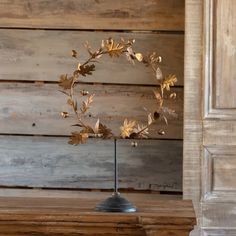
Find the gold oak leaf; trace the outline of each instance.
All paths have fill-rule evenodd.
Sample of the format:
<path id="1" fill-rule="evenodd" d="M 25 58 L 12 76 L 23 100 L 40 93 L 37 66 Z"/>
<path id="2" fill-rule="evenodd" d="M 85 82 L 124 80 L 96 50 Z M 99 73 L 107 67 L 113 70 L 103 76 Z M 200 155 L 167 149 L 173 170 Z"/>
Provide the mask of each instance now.
<path id="1" fill-rule="evenodd" d="M 87 143 L 86 142 L 88 138 L 88 134 L 86 133 L 76 132 L 72 132 L 72 134 L 68 143 L 72 145 L 76 145 L 81 144 Z"/>
<path id="2" fill-rule="evenodd" d="M 73 77 L 68 78 L 67 74 L 63 75 L 60 76 L 59 85 L 60 86 L 64 89 L 66 90 L 71 88 L 71 86 L 73 81 Z"/>
<path id="3" fill-rule="evenodd" d="M 99 118 L 95 124 L 94 131 L 97 135 L 99 132 L 99 127 L 100 123 Z"/>
<path id="4" fill-rule="evenodd" d="M 125 46 L 123 43 L 119 43 L 113 42 L 115 41 L 111 38 L 107 40 L 106 39 L 105 48 L 106 48 L 109 55 L 111 57 L 115 56 L 118 57 L 123 53 L 123 50 Z"/>
<path id="5" fill-rule="evenodd" d="M 112 137 L 113 134 L 112 133 L 111 129 L 110 129 L 101 123 L 100 123 L 99 119 L 98 119 L 95 125 L 94 129 L 94 133 L 97 134 L 98 137 L 103 137 L 105 139 Z"/>
<path id="6" fill-rule="evenodd" d="M 70 97 L 67 101 L 67 104 L 71 106 L 73 106 L 71 107 L 75 110 L 73 111 L 77 111 L 78 107 L 77 109 L 77 101 L 76 100 L 72 100 Z"/>
<path id="7" fill-rule="evenodd" d="M 78 73 L 85 77 L 87 76 L 85 75 L 92 75 L 92 72 L 95 71 L 95 66 L 94 64 L 90 64 L 92 65 L 79 66 L 79 69 L 77 71 Z"/>
<path id="8" fill-rule="evenodd" d="M 105 139 L 109 139 L 108 138 L 112 137 L 113 134 L 112 133 L 111 129 L 110 129 L 105 125 L 104 125 L 101 123 L 99 123 L 99 129 L 98 130 L 101 135 L 102 133 L 102 137 Z"/>
<path id="9" fill-rule="evenodd" d="M 94 54 L 91 49 L 91 47 L 88 42 L 87 40 L 84 45 L 84 46 L 87 50 L 91 57 L 92 56 L 94 55 Z"/>
<path id="10" fill-rule="evenodd" d="M 130 137 L 130 135 L 134 132 L 135 124 L 136 126 L 136 121 L 130 120 L 132 121 L 128 121 L 127 119 L 125 119 L 123 124 L 124 125 L 120 127 L 120 132 L 121 132 L 120 134 L 122 138 L 126 138 Z"/>
<path id="11" fill-rule="evenodd" d="M 179 117 L 178 116 L 176 112 L 174 112 L 176 111 L 167 107 L 162 107 L 161 110 L 162 114 L 166 114 L 175 118 Z"/>
<path id="12" fill-rule="evenodd" d="M 163 98 L 162 98 L 160 93 L 156 90 L 152 91 L 154 92 L 155 97 L 157 100 L 158 106 L 161 107 L 163 103 Z"/>
<path id="13" fill-rule="evenodd" d="M 93 128 L 87 125 L 88 126 L 86 126 L 79 132 L 81 133 L 94 134 L 94 132 Z"/>
<path id="14" fill-rule="evenodd" d="M 82 105 L 80 109 L 83 114 L 90 108 L 92 101 L 93 103 L 93 99 L 95 95 L 96 94 L 93 94 L 89 96 L 86 100 L 82 102 Z"/>
<path id="15" fill-rule="evenodd" d="M 168 75 L 162 82 L 162 88 L 167 90 L 168 91 L 170 90 L 170 86 L 174 86 L 177 81 L 177 79 L 175 75 Z"/>
<path id="16" fill-rule="evenodd" d="M 130 46 L 128 47 L 127 48 L 125 54 L 128 61 L 132 63 L 133 63 L 133 66 L 135 64 L 134 60 L 136 59 L 136 56 L 134 52 L 133 51 L 132 47 Z"/>
<path id="17" fill-rule="evenodd" d="M 153 118 L 151 113 L 149 113 L 148 116 L 148 125 L 151 125 L 153 123 L 154 119 L 155 118 Z"/>
<path id="18" fill-rule="evenodd" d="M 161 69 L 158 67 L 156 70 L 156 79 L 158 80 L 162 80 L 163 76 Z"/>
<path id="19" fill-rule="evenodd" d="M 135 132 L 138 136 L 139 137 L 144 138 L 148 138 L 148 133 L 149 135 L 148 128 L 148 127 L 142 124 L 138 124 L 136 130 L 135 128 Z"/>

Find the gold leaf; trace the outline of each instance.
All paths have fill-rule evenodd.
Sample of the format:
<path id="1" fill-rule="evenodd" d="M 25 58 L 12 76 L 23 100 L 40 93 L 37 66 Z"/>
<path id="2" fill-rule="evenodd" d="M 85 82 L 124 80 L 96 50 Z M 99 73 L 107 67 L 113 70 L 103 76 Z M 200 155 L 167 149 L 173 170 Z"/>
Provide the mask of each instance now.
<path id="1" fill-rule="evenodd" d="M 117 56 L 115 57 L 119 57 L 123 52 L 124 47 L 125 47 L 123 43 L 116 43 L 112 38 L 108 38 L 110 39 L 106 40 L 105 46 L 110 57 Z"/>
<path id="2" fill-rule="evenodd" d="M 81 75 L 86 77 L 86 75 L 92 75 L 92 72 L 95 71 L 95 66 L 94 64 L 88 65 L 83 66 L 79 64 L 78 66 L 78 70 L 76 72 L 80 74 L 81 74 Z"/>
<path id="3" fill-rule="evenodd" d="M 72 100 L 70 97 L 67 101 L 67 104 L 71 106 L 73 106 L 71 107 L 75 110 L 73 111 L 77 111 L 78 107 L 77 109 L 77 101 L 76 100 Z"/>
<path id="4" fill-rule="evenodd" d="M 87 50 L 91 57 L 92 56 L 95 54 L 91 51 L 91 46 L 89 44 L 87 40 L 84 45 L 84 46 Z"/>
<path id="5" fill-rule="evenodd" d="M 106 126 L 101 123 L 99 123 L 99 133 L 103 135 L 101 136 L 105 139 L 109 138 L 113 136 L 111 129 L 110 129 Z"/>
<path id="6" fill-rule="evenodd" d="M 128 121 L 127 119 L 125 119 L 123 124 L 124 125 L 120 127 L 121 134 L 120 132 L 120 134 L 122 138 L 126 138 L 131 136 L 130 135 L 134 132 L 135 124 L 136 126 L 136 121 L 130 120 L 132 121 Z"/>
<path id="7" fill-rule="evenodd" d="M 177 79 L 175 75 L 169 75 L 166 77 L 165 78 L 162 83 L 162 88 L 167 90 L 168 91 L 170 90 L 170 86 L 174 86 L 177 81 Z"/>
<path id="8" fill-rule="evenodd" d="M 87 126 L 84 127 L 80 132 L 80 133 L 93 134 L 94 134 L 94 131 L 92 127 L 87 125 Z"/>
<path id="9" fill-rule="evenodd" d="M 73 101 L 70 97 L 67 101 L 67 104 L 71 106 L 73 106 Z"/>
<path id="10" fill-rule="evenodd" d="M 64 89 L 66 90 L 71 88 L 71 86 L 73 82 L 73 77 L 68 78 L 67 75 L 67 74 L 63 75 L 60 76 L 59 85 L 60 86 Z"/>
<path id="11" fill-rule="evenodd" d="M 148 133 L 149 135 L 148 128 L 148 127 L 142 124 L 138 124 L 134 131 L 135 131 L 135 132 L 138 136 L 139 137 L 144 138 L 148 138 Z"/>
<path id="12" fill-rule="evenodd" d="M 163 103 L 163 98 L 162 98 L 160 93 L 156 90 L 153 91 L 158 103 L 158 106 L 161 107 Z"/>
<path id="13" fill-rule="evenodd" d="M 156 70 L 156 79 L 158 80 L 162 80 L 163 76 L 161 69 L 158 67 Z"/>
<path id="14" fill-rule="evenodd" d="M 151 113 L 149 113 L 148 116 L 148 125 L 151 125 L 153 122 L 153 118 Z"/>
<path id="15" fill-rule="evenodd" d="M 132 47 L 130 46 L 128 47 L 127 48 L 125 54 L 128 61 L 132 63 L 133 64 L 135 64 L 134 59 L 135 61 L 136 56 L 135 58 L 135 53 L 133 51 Z"/>
<path id="16" fill-rule="evenodd" d="M 93 103 L 93 99 L 95 95 L 96 94 L 93 94 L 89 96 L 86 100 L 82 102 L 82 107 L 80 109 L 83 114 L 90 108 L 92 101 Z"/>
<path id="17" fill-rule="evenodd" d="M 140 63 L 143 59 L 143 55 L 140 53 L 135 53 L 136 60 L 137 59 Z"/>
<path id="18" fill-rule="evenodd" d="M 95 133 L 99 133 L 99 127 L 100 123 L 99 119 L 98 119 L 95 125 L 94 131 Z"/>
<path id="19" fill-rule="evenodd" d="M 88 138 L 88 134 L 86 133 L 76 132 L 72 132 L 72 134 L 68 143 L 72 145 L 76 145 L 81 144 L 87 143 L 86 142 Z"/>
<path id="20" fill-rule="evenodd" d="M 174 99 L 175 99 L 177 95 L 175 94 L 177 93 L 171 93 L 169 97 L 169 98 Z"/>
<path id="21" fill-rule="evenodd" d="M 168 121 L 166 117 L 167 116 L 162 115 L 162 117 L 164 120 L 166 124 L 167 125 L 168 125 Z"/>
<path id="22" fill-rule="evenodd" d="M 175 111 L 176 110 L 171 109 L 167 107 L 163 107 L 159 110 L 161 110 L 161 112 L 166 114 L 175 118 L 179 117 L 178 116 Z"/>

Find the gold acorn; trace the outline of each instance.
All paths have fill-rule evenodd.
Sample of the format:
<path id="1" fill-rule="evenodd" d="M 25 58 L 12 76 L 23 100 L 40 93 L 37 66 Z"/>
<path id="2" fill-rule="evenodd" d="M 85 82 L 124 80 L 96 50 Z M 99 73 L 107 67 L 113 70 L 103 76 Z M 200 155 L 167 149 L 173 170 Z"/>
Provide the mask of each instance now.
<path id="1" fill-rule="evenodd" d="M 165 131 L 161 129 L 158 131 L 159 136 L 160 135 L 165 135 Z"/>
<path id="2" fill-rule="evenodd" d="M 132 147 L 137 147 L 138 145 L 139 144 L 135 141 L 132 141 L 131 144 Z"/>
<path id="3" fill-rule="evenodd" d="M 82 96 L 85 96 L 89 94 L 89 91 L 83 90 L 80 91 L 80 92 Z"/>

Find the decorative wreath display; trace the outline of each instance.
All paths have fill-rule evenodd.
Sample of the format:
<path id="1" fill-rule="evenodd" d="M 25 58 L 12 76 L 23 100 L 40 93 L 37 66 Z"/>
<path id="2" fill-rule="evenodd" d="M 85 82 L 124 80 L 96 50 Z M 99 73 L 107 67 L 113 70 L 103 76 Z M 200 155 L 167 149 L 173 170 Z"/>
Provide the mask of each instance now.
<path id="1" fill-rule="evenodd" d="M 76 50 L 72 50 L 72 57 L 77 60 L 77 68 L 71 76 L 64 74 L 60 76 L 59 85 L 63 90 L 62 91 L 67 97 L 67 103 L 72 109 L 74 116 L 76 117 L 77 123 L 73 125 L 77 127 L 77 131 L 72 132 L 68 143 L 74 145 L 86 143 L 86 142 L 89 137 L 96 137 L 105 139 L 112 138 L 148 138 L 149 132 L 149 127 L 155 123 L 163 119 L 168 126 L 167 116 L 171 116 L 176 117 L 177 115 L 175 111 L 165 106 L 165 102 L 166 98 L 175 99 L 177 94 L 171 92 L 171 86 L 174 86 L 177 81 L 176 75 L 170 75 L 164 76 L 159 66 L 162 60 L 161 56 L 154 52 L 145 56 L 141 53 L 137 53 L 133 50 L 133 46 L 136 40 L 124 40 L 122 37 L 117 43 L 114 39 L 110 38 L 102 41 L 99 49 L 94 51 L 92 49 L 87 41 L 84 45 L 88 52 L 89 56 L 87 60 L 83 63 L 79 62 L 79 55 Z M 76 95 L 74 90 L 75 86 L 79 86 L 81 80 L 79 79 L 91 75 L 95 70 L 95 65 L 101 57 L 106 55 L 110 56 L 111 58 L 116 57 L 126 56 L 128 62 L 130 62 L 135 66 L 135 62 L 142 63 L 147 67 L 151 68 L 156 78 L 157 85 L 155 90 L 153 91 L 157 102 L 155 112 L 148 112 L 146 108 L 147 116 L 147 122 L 144 124 L 136 120 L 125 119 L 120 128 L 120 134 L 118 137 L 112 134 L 112 130 L 100 122 L 99 117 L 93 128 L 85 122 L 85 118 L 86 114 L 94 102 L 95 94 L 90 94 L 89 91 L 80 90 L 80 94 Z M 67 112 L 62 111 L 61 115 L 64 119 L 72 115 Z M 163 135 L 165 134 L 164 130 L 159 130 L 159 135 Z"/>

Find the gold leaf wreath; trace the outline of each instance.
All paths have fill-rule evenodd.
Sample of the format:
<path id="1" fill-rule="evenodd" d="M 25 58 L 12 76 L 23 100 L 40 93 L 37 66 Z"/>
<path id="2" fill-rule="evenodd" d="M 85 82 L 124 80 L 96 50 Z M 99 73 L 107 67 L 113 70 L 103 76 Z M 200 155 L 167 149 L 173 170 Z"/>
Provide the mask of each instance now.
<path id="1" fill-rule="evenodd" d="M 149 127 L 162 118 L 168 125 L 166 114 L 176 117 L 177 115 L 174 110 L 164 106 L 165 96 L 165 92 L 170 92 L 170 87 L 175 85 L 177 79 L 175 75 L 169 75 L 164 77 L 159 65 L 163 59 L 155 52 L 145 56 L 141 53 L 135 53 L 133 49 L 134 40 L 124 40 L 122 37 L 117 43 L 113 38 L 109 38 L 106 40 L 102 40 L 99 49 L 93 51 L 88 42 L 84 43 L 89 55 L 88 59 L 83 63 L 77 63 L 77 69 L 74 71 L 72 76 L 68 77 L 68 75 L 61 75 L 59 81 L 59 86 L 63 89 L 62 91 L 67 97 L 67 103 L 72 109 L 77 119 L 77 123 L 73 125 L 79 127 L 79 131 L 72 132 L 69 142 L 69 144 L 76 145 L 85 143 L 89 137 L 109 138 L 113 137 L 116 138 L 108 127 L 100 122 L 98 118 L 94 128 L 85 123 L 83 118 L 90 108 L 94 100 L 95 94 L 89 95 L 89 91 L 80 90 L 80 94 L 85 98 L 81 103 L 78 109 L 78 102 L 74 93 L 75 86 L 78 86 L 79 82 L 78 78 L 81 76 L 85 77 L 91 75 L 95 70 L 95 64 L 99 58 L 107 54 L 111 57 L 118 57 L 125 55 L 128 61 L 135 64 L 135 61 L 143 63 L 146 66 L 152 69 L 156 78 L 157 84 L 157 88 L 154 92 L 154 95 L 157 101 L 156 110 L 152 113 L 148 111 L 146 124 L 142 124 L 135 120 L 131 120 L 125 119 L 122 126 L 120 128 L 120 133 L 119 137 L 124 138 L 147 138 L 149 134 Z M 72 57 L 78 60 L 78 53 L 76 50 L 72 50 Z M 70 116 L 67 112 L 61 112 L 62 117 L 66 118 Z M 176 93 L 171 93 L 168 98 L 175 99 L 176 97 Z M 161 130 L 158 134 L 163 135 L 165 131 Z"/>

